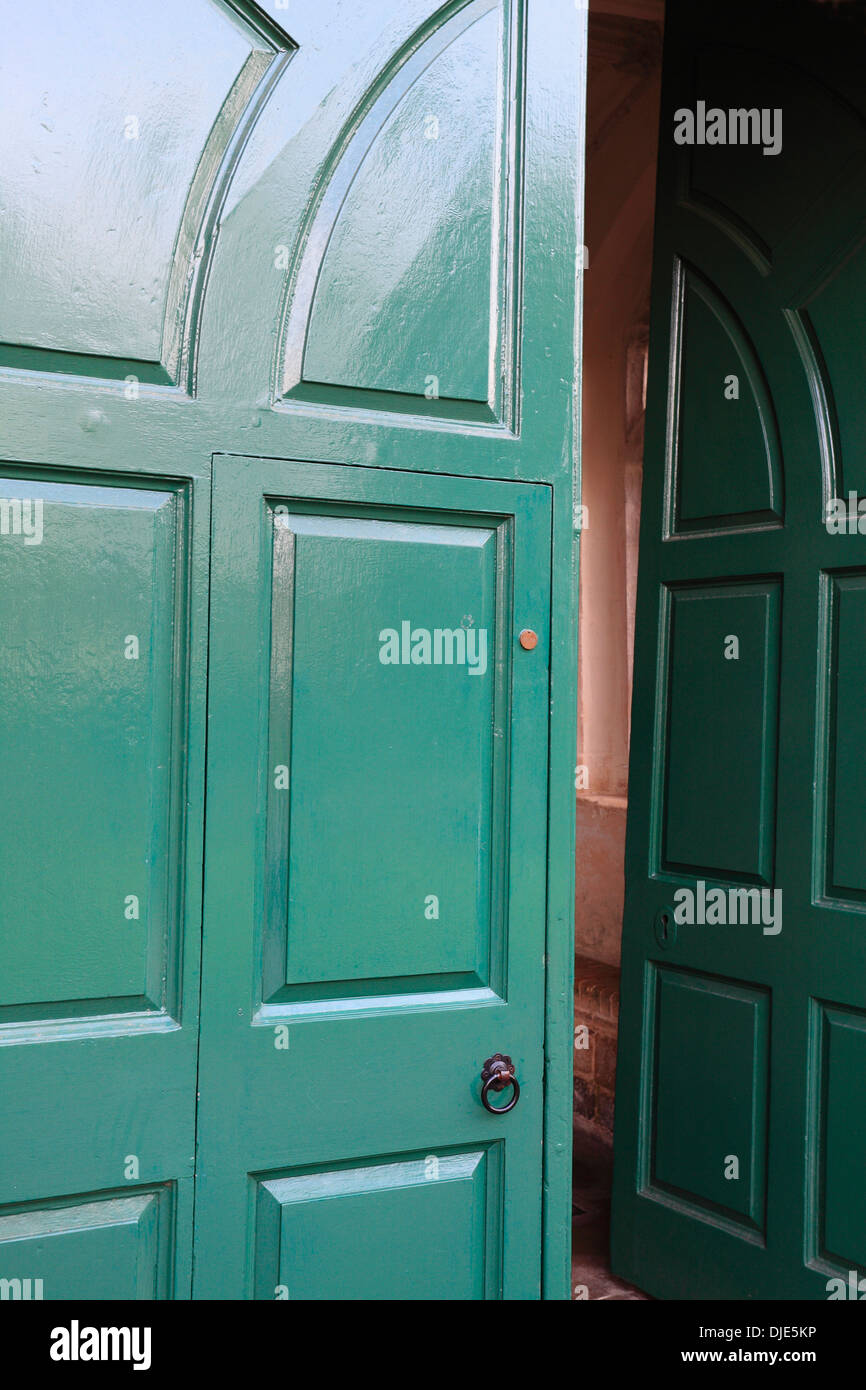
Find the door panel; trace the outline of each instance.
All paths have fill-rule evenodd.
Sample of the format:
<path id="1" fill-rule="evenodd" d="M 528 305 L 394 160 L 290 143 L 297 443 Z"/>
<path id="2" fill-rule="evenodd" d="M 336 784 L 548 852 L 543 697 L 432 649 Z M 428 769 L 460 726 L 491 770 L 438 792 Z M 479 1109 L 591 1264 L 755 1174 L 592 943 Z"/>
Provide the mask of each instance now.
<path id="1" fill-rule="evenodd" d="M 550 506 L 547 488 L 315 465 L 219 458 L 215 460 L 208 808 L 196 1274 L 198 1297 L 328 1298 L 335 1288 L 426 1299 L 454 1282 L 455 1296 L 538 1297 L 540 1222 Z M 522 1092 L 514 1112 L 497 1119 L 480 1105 L 481 1065 L 496 1051 L 513 1057 Z M 540 641 L 530 652 L 516 638 L 530 622 Z M 345 1252 L 355 1248 L 368 1267 L 345 1271 Z"/>
<path id="2" fill-rule="evenodd" d="M 617 1271 L 656 1296 L 683 1298 L 827 1298 L 827 1279 L 866 1269 L 859 1173 L 866 1158 L 860 1108 L 866 1077 L 864 1048 L 862 761 L 858 723 L 863 681 L 863 536 L 830 534 L 827 503 L 857 483 L 864 421 L 861 390 L 853 384 L 863 353 L 858 271 L 866 212 L 866 112 L 862 93 L 863 33 L 828 7 L 793 6 L 780 26 L 771 5 L 733 5 L 722 33 L 709 10 L 676 2 L 668 6 L 636 647 L 616 1134 L 613 1258 Z M 700 102 L 723 109 L 782 109 L 782 151 L 767 157 L 759 145 L 675 145 L 673 113 Z"/>
<path id="3" fill-rule="evenodd" d="M 178 1287 L 172 1273 L 176 1254 L 171 1225 L 177 1214 L 172 1183 L 151 1189 L 80 1195 L 73 1201 L 21 1204 L 13 1212 L 0 1215 L 0 1248 L 5 1268 L 23 1271 L 10 1277 L 25 1283 L 20 1294 L 13 1284 L 12 1297 L 39 1297 L 53 1300 L 80 1299 L 85 1291 L 89 1300 L 148 1300 L 169 1298 Z"/>
<path id="4" fill-rule="evenodd" d="M 311 196 L 301 207 L 298 240 L 286 269 L 277 364 L 278 398 L 491 423 L 515 421 L 516 294 L 522 218 L 519 156 L 525 94 L 522 79 L 523 12 L 516 0 L 470 0 L 429 13 L 358 97 L 352 120 L 333 132 L 326 159 L 309 173 Z M 327 90 L 336 50 L 326 46 L 298 54 L 306 82 Z M 370 37 L 362 24 L 358 42 Z"/>
<path id="5" fill-rule="evenodd" d="M 15 837 L 3 840 L 2 877 L 10 915 L 1 945 L 5 1023 L 12 1025 L 131 1011 L 176 1013 L 177 956 L 178 782 L 183 772 L 172 744 L 173 717 L 184 698 L 183 662 L 187 619 L 183 580 L 185 550 L 183 489 L 156 489 L 130 477 L 113 486 L 19 478 L 0 478 L 3 497 L 33 515 L 32 535 L 0 550 L 0 581 L 9 608 L 3 626 L 7 790 L 26 785 L 30 794 L 20 810 Z M 33 851 L 50 825 L 54 863 L 34 875 Z M 48 692 L 36 707 L 24 697 L 33 688 Z M 27 930 L 33 919 L 41 923 L 38 934 Z"/>
<path id="6" fill-rule="evenodd" d="M 78 1288 L 100 1288 L 100 1296 L 150 1297 L 188 1294 L 193 1170 L 198 934 L 194 880 L 190 920 L 185 795 L 195 784 L 196 698 L 191 623 L 204 612 L 204 586 L 192 583 L 191 487 L 178 481 L 7 467 L 0 481 L 3 533 L 0 556 L 4 619 L 0 633 L 4 743 L 0 797 L 16 814 L 0 845 L 4 929 L 0 938 L 0 1064 L 5 1120 L 0 1141 L 0 1249 L 5 1277 L 42 1278 L 45 1299 L 68 1296 Z M 115 1271 L 111 1277 L 98 1273 L 105 1259 Z"/>
<path id="7" fill-rule="evenodd" d="M 665 586 L 661 595 L 667 621 L 660 640 L 667 655 L 667 687 L 660 693 L 663 748 L 660 764 L 666 775 L 661 843 L 656 855 L 660 872 L 712 873 L 738 881 L 770 884 L 772 876 L 774 841 L 772 830 L 775 798 L 780 587 L 776 580 L 765 581 Z M 740 659 L 718 663 L 730 635 L 738 639 Z M 709 747 L 695 735 L 697 731 L 713 731 Z"/>
<path id="8" fill-rule="evenodd" d="M 285 778 L 270 778 L 267 877 L 271 888 L 263 999 L 268 1002 L 326 990 L 337 981 L 351 993 L 392 993 L 452 974 L 456 985 L 489 984 L 491 955 L 501 956 L 501 942 L 494 941 L 496 904 L 502 894 L 502 751 L 488 736 L 506 717 L 508 668 L 498 667 L 486 643 L 502 629 L 511 573 L 506 525 L 440 525 L 420 511 L 394 521 L 387 510 L 315 507 L 306 515 L 299 505 L 273 517 L 270 678 L 271 763 L 286 766 Z M 344 659 L 371 630 L 375 638 L 372 661 Z M 470 595 L 474 612 L 449 617 L 456 592 Z M 423 910 L 408 918 L 404 907 L 414 896 Z M 419 736 L 419 728 L 435 730 L 435 748 Z"/>
<path id="9" fill-rule="evenodd" d="M 666 1193 L 684 1209 L 698 1208 L 718 1221 L 763 1230 L 766 1147 L 765 1120 L 767 1089 L 769 993 L 698 973 L 658 966 L 648 976 L 652 993 L 646 1009 L 652 1038 L 652 1069 L 651 1092 L 644 1118 L 654 1129 L 644 1187 L 662 1197 Z M 735 1183 L 727 1181 L 716 1156 L 726 1145 L 739 1159 L 742 1177 Z M 725 1068 L 718 1067 L 718 1056 L 725 1056 Z"/>
<path id="10" fill-rule="evenodd" d="M 475 1300 L 498 1296 L 499 1260 L 497 1206 L 503 1200 L 498 1144 L 482 1150 L 392 1159 L 364 1167 L 326 1168 L 257 1182 L 255 1222 L 255 1298 L 357 1300 Z"/>
<path id="11" fill-rule="evenodd" d="M 49 0 L 41 12 L 18 9 L 4 16 L 4 51 L 13 99 L 2 142 L 4 202 L 8 215 L 0 232 L 0 252 L 5 268 L 0 364 L 17 369 L 192 387 L 194 374 L 201 290 L 209 269 L 214 225 L 243 145 L 273 83 L 293 54 L 289 37 L 255 5 L 178 0 L 169 13 L 159 0 L 142 0 L 136 44 L 115 6 L 92 0 L 74 15 L 58 0 Z M 70 46 L 80 54 L 73 70 L 69 64 Z M 81 187 L 89 189 L 86 209 L 81 206 Z"/>
<path id="12" fill-rule="evenodd" d="M 430 377 L 440 399 L 488 402 L 491 311 L 496 309 L 497 271 L 502 254 L 497 216 L 502 195 L 501 150 L 507 90 L 507 27 L 503 29 L 503 7 L 485 0 L 474 0 L 449 23 L 437 28 L 377 100 L 378 110 L 391 111 L 365 151 L 337 215 L 318 278 L 304 348 L 303 381 L 429 397 Z M 424 296 L 423 282 L 436 287 L 433 295 Z"/>

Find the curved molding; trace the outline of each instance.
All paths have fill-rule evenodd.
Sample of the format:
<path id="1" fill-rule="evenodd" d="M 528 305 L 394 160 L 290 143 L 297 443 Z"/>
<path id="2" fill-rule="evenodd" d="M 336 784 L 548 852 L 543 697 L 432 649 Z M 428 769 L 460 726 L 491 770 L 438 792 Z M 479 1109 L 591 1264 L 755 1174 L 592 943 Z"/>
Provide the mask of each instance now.
<path id="1" fill-rule="evenodd" d="M 169 285 L 163 331 L 161 359 L 169 378 L 191 395 L 195 395 L 197 342 L 202 303 L 221 215 L 231 181 L 253 129 L 267 101 L 296 49 L 292 48 L 270 55 L 260 49 L 250 54 L 236 80 L 209 135 L 193 179 L 178 234 Z"/>
<path id="2" fill-rule="evenodd" d="M 690 183 L 691 157 L 686 167 L 689 172 L 682 177 L 679 201 L 682 207 L 709 222 L 731 241 L 747 257 L 763 276 L 769 276 L 772 270 L 772 252 L 768 245 L 748 223 L 719 201 L 695 192 Z"/>
<path id="3" fill-rule="evenodd" d="M 843 495 L 843 487 L 838 416 L 830 378 L 814 326 L 807 310 L 786 310 L 782 312 L 794 339 L 804 368 L 813 405 L 821 459 L 823 496 L 822 503 L 825 512 L 830 499 Z"/>
<path id="4" fill-rule="evenodd" d="M 298 45 L 251 0 L 221 0 L 222 6 L 240 21 L 255 45 L 245 61 L 222 106 L 199 159 L 179 227 L 168 288 L 162 339 L 161 363 L 170 381 L 191 396 L 195 395 L 198 336 L 202 305 L 221 215 L 231 181 L 257 120 Z"/>
<path id="5" fill-rule="evenodd" d="M 776 48 L 775 31 L 772 50 L 761 42 L 747 45 L 729 43 L 715 36 L 704 52 L 731 71 L 742 71 L 744 62 L 751 62 L 761 79 L 771 80 L 770 64 L 776 73 L 785 78 L 785 94 L 774 98 L 773 104 L 784 106 L 793 101 L 820 103 L 822 110 L 833 115 L 838 125 L 835 135 L 824 131 L 823 139 L 843 149 L 852 145 L 851 127 L 859 127 L 859 148 L 866 130 L 863 110 L 838 86 L 838 75 L 828 58 L 829 70 L 821 74 L 815 68 L 804 66 L 801 53 L 795 54 L 786 47 L 784 37 Z M 710 193 L 698 189 L 694 183 L 694 162 L 700 146 L 685 147 L 679 167 L 678 200 L 681 206 L 710 222 L 744 253 L 764 276 L 771 274 L 781 245 L 771 246 L 747 217 Z M 691 98 L 706 92 L 707 86 L 700 70 L 695 70 Z M 807 195 L 794 214 L 797 223 L 810 201 Z M 837 168 L 823 192 L 830 192 L 840 172 Z M 821 35 L 817 30 L 813 40 L 821 48 Z M 797 158 L 802 162 L 805 151 L 798 149 Z M 820 201 L 815 211 L 820 211 Z"/>
<path id="6" fill-rule="evenodd" d="M 780 434 L 770 389 L 756 351 L 744 326 L 733 308 L 717 288 L 691 264 L 677 256 L 674 269 L 666 449 L 664 540 L 739 531 L 774 528 L 784 524 L 784 475 Z M 684 356 L 683 332 L 688 291 L 698 295 L 713 314 L 729 338 L 740 359 L 755 404 L 764 445 L 767 471 L 767 507 L 758 512 L 742 512 L 703 518 L 694 522 L 684 522 L 679 516 L 681 465 L 679 454 Z"/>
<path id="7" fill-rule="evenodd" d="M 516 428 L 517 335 L 515 322 L 518 294 L 520 188 L 518 146 L 522 127 L 521 50 L 523 5 L 520 0 L 452 0 L 434 13 L 391 57 L 345 122 L 320 169 L 291 254 L 281 296 L 271 383 L 272 405 L 277 407 L 295 400 L 368 412 L 383 410 L 484 424 L 499 424 L 507 420 L 510 428 Z M 489 403 L 449 399 L 426 399 L 392 391 L 320 385 L 304 380 L 304 360 L 308 331 L 321 270 L 341 212 L 353 182 L 382 128 L 416 81 L 445 50 L 477 20 L 502 7 L 506 19 L 502 145 L 494 207 L 494 225 L 498 248 L 495 291 L 498 298 L 498 325 L 492 325 Z M 501 250 L 511 245 L 510 256 Z"/>
<path id="8" fill-rule="evenodd" d="M 112 381 L 132 377 L 150 385 L 177 387 L 183 395 L 195 395 L 197 346 L 202 304 L 226 196 L 241 156 L 259 116 L 298 45 L 252 0 L 212 0 L 212 4 L 240 28 L 252 47 L 221 106 L 197 162 L 178 227 L 168 279 L 159 360 L 122 359 L 116 356 L 0 343 L 0 370 L 76 375 Z"/>

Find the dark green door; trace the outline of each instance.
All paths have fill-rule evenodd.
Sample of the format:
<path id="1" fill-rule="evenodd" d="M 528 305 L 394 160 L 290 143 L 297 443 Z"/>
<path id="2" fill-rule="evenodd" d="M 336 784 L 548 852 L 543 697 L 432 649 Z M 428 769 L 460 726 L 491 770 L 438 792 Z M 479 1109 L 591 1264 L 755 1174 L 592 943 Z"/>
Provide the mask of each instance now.
<path id="1" fill-rule="evenodd" d="M 195 1291 L 199 1297 L 444 1299 L 538 1297 L 540 1273 L 548 623 L 550 506 L 547 488 L 377 470 L 218 457 L 214 469 L 208 797 Z M 498 1119 L 481 1105 L 481 1067 L 496 1052 L 512 1057 L 521 1092 L 516 1109 Z M 539 639 L 528 651 L 517 638 L 528 627 Z M 513 1090 L 489 1097 L 504 1106 Z"/>
<path id="2" fill-rule="evenodd" d="M 12 110 L 0 127 L 0 738 L 0 1297 L 242 1298 L 566 1296 L 568 1280 L 575 647 L 574 473 L 585 15 L 558 0 L 382 0 L 355 6 L 336 0 L 142 0 L 133 23 L 109 0 L 52 4 L 3 16 L 4 82 Z M 516 1109 L 498 1119 L 480 1104 L 482 1065 L 496 1052 L 512 1057 L 521 1091 Z M 205 743 L 209 670 L 211 695 L 207 808 Z"/>
<path id="3" fill-rule="evenodd" d="M 866 521 L 839 534 L 825 522 L 834 500 L 866 494 L 863 319 L 866 300 L 866 112 L 862 84 L 865 39 L 840 6 L 734 4 L 721 11 L 680 3 L 668 7 L 638 610 L 617 1107 L 614 1263 L 619 1272 L 657 1296 L 677 1298 L 826 1298 L 866 1265 L 863 1095 L 866 1088 L 866 835 L 861 711 L 866 649 Z M 749 128 L 757 144 L 718 143 L 735 128 Z M 688 132 L 687 110 L 694 114 L 696 144 L 678 143 Z"/>

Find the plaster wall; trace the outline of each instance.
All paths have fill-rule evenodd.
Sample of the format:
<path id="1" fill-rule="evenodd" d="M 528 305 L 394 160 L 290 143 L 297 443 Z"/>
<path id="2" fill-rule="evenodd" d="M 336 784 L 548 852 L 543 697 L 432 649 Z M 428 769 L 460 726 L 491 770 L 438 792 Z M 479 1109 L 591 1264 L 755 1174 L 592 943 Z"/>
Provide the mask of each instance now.
<path id="1" fill-rule="evenodd" d="M 634 616 L 643 442 L 643 423 L 661 62 L 661 0 L 601 0 L 590 4 L 587 163 L 587 268 L 584 279 L 583 504 L 586 510 L 581 541 L 579 719 L 578 725 L 576 947 L 579 955 L 617 966 L 620 952 Z"/>

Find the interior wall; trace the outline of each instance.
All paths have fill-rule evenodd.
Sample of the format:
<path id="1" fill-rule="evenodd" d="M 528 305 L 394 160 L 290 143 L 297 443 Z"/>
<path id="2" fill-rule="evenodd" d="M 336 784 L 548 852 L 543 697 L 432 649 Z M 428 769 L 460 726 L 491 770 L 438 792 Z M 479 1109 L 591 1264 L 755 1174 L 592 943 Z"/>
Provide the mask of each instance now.
<path id="1" fill-rule="evenodd" d="M 577 808 L 576 949 L 579 955 L 616 966 L 620 956 L 634 614 L 643 444 L 643 420 L 660 86 L 663 0 L 590 0 L 587 155 L 587 266 L 584 278 L 584 358 L 582 500 L 584 506 L 580 572 L 580 645 Z"/>

